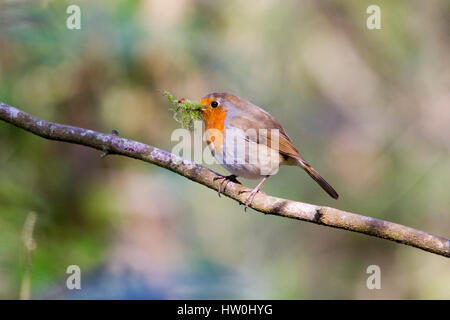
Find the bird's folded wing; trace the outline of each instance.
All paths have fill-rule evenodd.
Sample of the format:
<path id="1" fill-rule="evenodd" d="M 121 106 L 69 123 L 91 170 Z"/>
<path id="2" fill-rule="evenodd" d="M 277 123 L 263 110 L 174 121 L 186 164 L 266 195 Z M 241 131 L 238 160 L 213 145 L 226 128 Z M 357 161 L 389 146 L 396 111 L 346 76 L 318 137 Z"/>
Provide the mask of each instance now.
<path id="1" fill-rule="evenodd" d="M 280 124 L 271 116 L 268 113 L 264 112 L 258 122 L 245 117 L 235 116 L 231 119 L 229 125 L 250 133 L 246 135 L 250 141 L 254 141 L 258 143 L 263 143 L 273 149 L 277 149 L 281 154 L 303 161 L 303 159 Z M 278 149 L 276 145 L 276 139 L 278 136 Z M 267 133 L 265 135 L 264 131 L 259 131 L 266 129 Z"/>

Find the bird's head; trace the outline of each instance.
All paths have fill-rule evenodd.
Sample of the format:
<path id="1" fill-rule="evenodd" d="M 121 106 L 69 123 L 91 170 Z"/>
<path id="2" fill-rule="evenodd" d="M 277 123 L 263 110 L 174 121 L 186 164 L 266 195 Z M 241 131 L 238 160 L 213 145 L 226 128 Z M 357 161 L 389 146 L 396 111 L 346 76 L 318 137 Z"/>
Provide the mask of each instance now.
<path id="1" fill-rule="evenodd" d="M 232 115 L 234 113 L 237 104 L 241 99 L 231 94 L 227 93 L 210 93 L 201 99 L 200 103 L 202 106 L 201 110 L 205 124 L 207 128 L 215 128 L 223 130 L 223 124 L 224 120 L 228 115 Z"/>

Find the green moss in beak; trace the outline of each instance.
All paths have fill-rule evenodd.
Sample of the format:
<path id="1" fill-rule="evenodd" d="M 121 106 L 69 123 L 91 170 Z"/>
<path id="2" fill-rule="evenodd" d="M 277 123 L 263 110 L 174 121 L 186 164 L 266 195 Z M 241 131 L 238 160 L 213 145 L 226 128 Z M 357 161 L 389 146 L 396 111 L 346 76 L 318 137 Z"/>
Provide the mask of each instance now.
<path id="1" fill-rule="evenodd" d="M 192 101 L 185 99 L 175 100 L 170 92 L 166 91 L 165 90 L 164 94 L 168 99 L 172 106 L 169 110 L 170 110 L 174 113 L 173 118 L 182 125 L 182 127 L 192 130 L 193 128 L 194 121 L 198 120 L 202 120 L 202 115 L 201 111 L 202 105 L 199 104 L 199 102 Z"/>

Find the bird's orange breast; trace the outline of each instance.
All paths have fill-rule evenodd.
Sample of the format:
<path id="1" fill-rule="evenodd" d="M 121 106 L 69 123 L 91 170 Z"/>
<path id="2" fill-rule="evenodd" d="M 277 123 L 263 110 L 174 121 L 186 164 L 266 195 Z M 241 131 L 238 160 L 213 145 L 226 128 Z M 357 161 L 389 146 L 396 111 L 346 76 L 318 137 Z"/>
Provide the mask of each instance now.
<path id="1" fill-rule="evenodd" d="M 216 108 L 212 108 L 209 103 L 214 99 L 210 98 L 205 98 L 200 102 L 204 105 L 208 107 L 202 110 L 203 119 L 205 124 L 206 136 L 207 142 L 209 146 L 212 142 L 214 145 L 215 151 L 221 153 L 224 140 L 225 124 L 225 120 L 227 113 L 225 109 L 220 106 Z"/>
<path id="2" fill-rule="evenodd" d="M 205 128 L 206 130 L 211 129 L 215 129 L 223 133 L 224 129 L 226 115 L 227 115 L 226 111 L 220 110 L 204 110 L 203 112 L 203 116 L 205 124 Z"/>

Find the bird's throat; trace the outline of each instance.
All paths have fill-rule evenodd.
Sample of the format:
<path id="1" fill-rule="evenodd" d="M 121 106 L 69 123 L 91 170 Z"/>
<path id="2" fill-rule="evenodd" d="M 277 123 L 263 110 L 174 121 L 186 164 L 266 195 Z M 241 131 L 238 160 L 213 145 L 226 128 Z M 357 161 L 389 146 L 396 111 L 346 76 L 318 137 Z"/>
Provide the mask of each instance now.
<path id="1" fill-rule="evenodd" d="M 227 113 L 223 108 L 218 108 L 216 109 L 211 109 L 202 111 L 203 113 L 203 117 L 205 125 L 206 135 L 206 139 L 209 146 L 212 142 L 214 144 L 215 150 L 221 152 L 224 139 L 225 120 Z"/>

